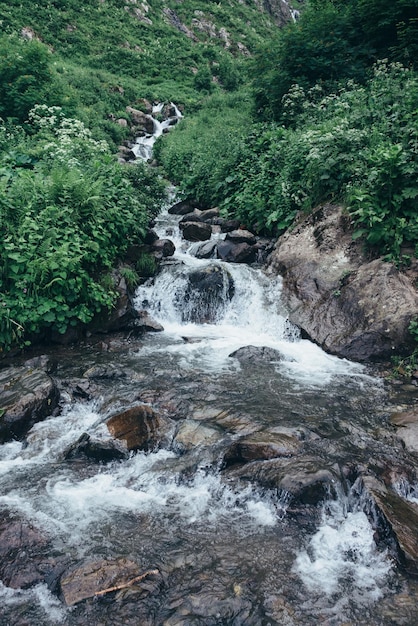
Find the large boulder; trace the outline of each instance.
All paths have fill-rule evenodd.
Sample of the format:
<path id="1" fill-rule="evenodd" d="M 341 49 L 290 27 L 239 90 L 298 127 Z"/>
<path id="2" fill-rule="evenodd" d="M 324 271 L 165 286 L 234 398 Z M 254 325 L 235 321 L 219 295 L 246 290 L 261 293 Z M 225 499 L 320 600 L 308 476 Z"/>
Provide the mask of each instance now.
<path id="1" fill-rule="evenodd" d="M 183 237 L 188 241 L 194 242 L 201 241 L 205 241 L 210 239 L 212 235 L 212 230 L 211 225 L 203 222 L 193 221 L 187 221 L 179 224 Z"/>
<path id="2" fill-rule="evenodd" d="M 257 251 L 255 247 L 245 242 L 237 243 L 231 240 L 226 240 L 218 243 L 217 250 L 218 257 L 222 260 L 233 263 L 251 263 L 255 261 L 257 257 Z"/>
<path id="3" fill-rule="evenodd" d="M 162 445 L 168 443 L 172 430 L 173 430 L 171 421 L 155 412 L 150 406 L 141 404 L 114 415 L 107 420 L 106 424 L 111 435 L 117 439 L 124 441 L 128 450 L 141 450 L 148 451 L 156 449 Z"/>
<path id="4" fill-rule="evenodd" d="M 298 326 L 315 342 L 327 351 L 340 356 L 359 361 L 388 359 L 395 351 L 402 352 L 412 349 L 412 339 L 407 329 L 411 320 L 418 315 L 418 293 L 411 279 L 397 270 L 395 266 L 380 259 L 370 260 L 366 258 L 359 243 L 353 241 L 350 221 L 340 206 L 326 205 L 319 208 L 280 238 L 269 261 L 269 271 L 283 275 L 283 296 L 288 308 L 290 321 Z"/>
<path id="5" fill-rule="evenodd" d="M 183 295 L 182 310 L 182 319 L 185 322 L 202 323 L 208 323 L 215 322 L 227 303 L 232 299 L 235 291 L 233 280 L 228 271 L 223 267 L 216 265 L 208 265 L 207 267 L 193 271 L 188 276 L 188 283 L 185 291 Z"/>
<path id="6" fill-rule="evenodd" d="M 21 439 L 35 423 L 42 420 L 51 415 L 58 405 L 60 395 L 55 382 L 43 369 L 28 367 L 13 367 L 0 370 L 0 443 L 13 439 Z"/>
<path id="7" fill-rule="evenodd" d="M 150 115 L 132 107 L 127 106 L 125 111 L 129 114 L 132 121 L 133 125 L 144 130 L 147 134 L 153 134 L 154 130 L 154 123 L 153 119 Z"/>

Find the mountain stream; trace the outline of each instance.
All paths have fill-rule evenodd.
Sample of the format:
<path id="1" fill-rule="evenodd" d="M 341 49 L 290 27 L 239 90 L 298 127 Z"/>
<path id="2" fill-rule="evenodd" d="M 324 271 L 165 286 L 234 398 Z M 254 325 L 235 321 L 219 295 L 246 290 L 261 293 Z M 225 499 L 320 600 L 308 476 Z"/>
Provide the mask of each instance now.
<path id="1" fill-rule="evenodd" d="M 105 345 L 56 350 L 54 375 L 62 381 L 89 380 L 95 384 L 95 396 L 76 400 L 64 391 L 61 413 L 35 425 L 24 442 L 4 443 L 0 448 L 0 505 L 30 520 L 49 539 L 49 559 L 65 559 L 65 566 L 121 558 L 136 562 L 140 570 L 157 572 L 133 586 L 66 607 L 52 583 L 16 590 L 0 584 L 0 621 L 3 626 L 86 626 L 184 626 L 393 625 L 418 624 L 418 584 L 400 571 L 388 544 L 376 541 L 372 506 L 362 492 L 355 468 L 372 466 L 385 459 L 394 464 L 401 449 L 386 425 L 390 403 L 383 382 L 364 366 L 331 356 L 306 339 L 288 322 L 281 300 L 281 278 L 268 276 L 259 268 L 194 257 L 195 245 L 181 240 L 177 218 L 164 211 L 155 225 L 160 237 L 170 237 L 176 245 L 176 256 L 164 262 L 158 276 L 141 286 L 136 293 L 136 307 L 149 310 L 165 331 Z M 173 429 L 164 444 L 151 451 L 132 453 L 128 458 L 101 464 L 88 459 L 64 460 L 64 451 L 85 432 L 99 439 L 110 439 L 104 420 L 117 409 L 141 400 L 173 417 Z M 190 274 L 210 268 L 221 274 L 224 285 L 210 311 L 204 294 L 190 290 Z M 247 462 L 241 441 L 277 441 L 275 452 Z M 309 484 L 311 474 L 321 478 Z"/>

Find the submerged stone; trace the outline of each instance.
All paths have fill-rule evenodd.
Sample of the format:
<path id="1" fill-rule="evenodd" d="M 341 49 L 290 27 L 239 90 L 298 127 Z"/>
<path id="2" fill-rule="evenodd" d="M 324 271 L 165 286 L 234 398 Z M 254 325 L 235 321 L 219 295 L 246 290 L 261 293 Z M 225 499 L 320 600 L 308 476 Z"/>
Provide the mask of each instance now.
<path id="1" fill-rule="evenodd" d="M 283 359 L 282 355 L 279 351 L 269 347 L 245 346 L 228 355 L 231 357 L 243 362 L 255 362 L 259 363 L 268 362 L 276 362 Z"/>
<path id="2" fill-rule="evenodd" d="M 67 606 L 72 606 L 86 599 L 94 597 L 100 594 L 103 590 L 121 585 L 128 584 L 131 580 L 140 575 L 140 571 L 138 565 L 129 559 L 121 558 L 114 560 L 108 560 L 104 559 L 75 566 L 71 571 L 63 575 L 61 579 L 61 589 L 65 602 Z"/>
<path id="3" fill-rule="evenodd" d="M 190 450 L 198 446 L 208 446 L 222 439 L 222 433 L 217 429 L 213 427 L 205 425 L 198 421 L 190 420 L 184 420 L 181 424 L 173 441 L 174 446 L 181 451 L 185 451 Z"/>

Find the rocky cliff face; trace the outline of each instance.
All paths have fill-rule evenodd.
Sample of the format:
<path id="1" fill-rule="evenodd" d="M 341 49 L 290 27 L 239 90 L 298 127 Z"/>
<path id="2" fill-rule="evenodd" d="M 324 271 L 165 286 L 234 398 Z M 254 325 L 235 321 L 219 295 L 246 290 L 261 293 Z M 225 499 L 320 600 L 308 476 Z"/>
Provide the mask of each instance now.
<path id="1" fill-rule="evenodd" d="M 384 360 L 394 354 L 412 349 L 412 339 L 408 330 L 411 320 L 418 315 L 418 294 L 413 277 L 402 273 L 392 264 L 379 259 L 370 260 L 365 255 L 360 244 L 352 240 L 350 222 L 341 207 L 327 205 L 319 208 L 280 238 L 269 262 L 269 270 L 284 275 L 284 297 L 288 307 L 290 320 L 302 329 L 312 340 L 331 353 L 357 361 Z"/>
<path id="2" fill-rule="evenodd" d="M 292 12 L 291 8 L 288 3 L 284 0 L 254 0 L 255 5 L 257 6 L 260 11 L 264 11 L 270 14 L 278 26 L 282 26 L 286 23 L 292 20 Z"/>

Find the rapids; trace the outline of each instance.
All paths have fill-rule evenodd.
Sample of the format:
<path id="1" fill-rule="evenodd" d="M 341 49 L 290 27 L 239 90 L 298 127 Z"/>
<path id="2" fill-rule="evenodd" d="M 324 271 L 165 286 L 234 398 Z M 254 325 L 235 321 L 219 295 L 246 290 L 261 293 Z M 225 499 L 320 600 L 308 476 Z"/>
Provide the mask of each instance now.
<path id="1" fill-rule="evenodd" d="M 262 269 L 194 258 L 194 246 L 181 240 L 177 218 L 164 211 L 155 225 L 160 237 L 171 237 L 178 248 L 174 258 L 165 262 L 159 274 L 138 289 L 135 302 L 139 309 L 145 308 L 165 327 L 163 332 L 108 345 L 105 350 L 93 346 L 56 352 L 54 376 L 62 382 L 62 412 L 35 425 L 24 441 L 0 445 L 0 506 L 27 519 L 48 538 L 50 559 L 58 559 L 64 569 L 88 561 L 126 557 L 136 562 L 141 570 L 158 569 L 159 575 L 143 584 L 100 598 L 86 600 L 67 609 L 55 581 L 25 589 L 13 589 L 0 583 L 0 619 L 2 626 L 86 626 L 179 626 L 378 625 L 412 625 L 418 622 L 418 585 L 399 570 L 389 546 L 376 543 L 372 507 L 349 468 L 372 465 L 385 458 L 391 461 L 400 453 L 385 425 L 389 401 L 382 381 L 362 365 L 333 357 L 300 336 L 298 330 L 290 325 L 280 299 L 282 279 L 266 276 Z M 225 464 L 225 453 L 242 437 L 262 432 L 292 437 L 301 448 L 300 466 L 309 461 L 334 477 L 316 503 L 299 501 L 286 489 L 247 471 L 245 467 Z M 103 441 L 110 438 L 104 421 L 111 413 L 139 401 L 148 402 L 174 418 L 171 444 L 147 453 L 138 452 L 121 461 L 102 464 L 86 459 L 64 460 L 66 450 L 85 432 Z M 211 322 L 192 322 L 185 310 L 199 311 L 199 297 L 193 298 L 187 290 L 190 271 L 215 266 L 235 284 L 232 299 L 224 291 L 215 302 Z M 210 428 L 215 438 L 182 449 L 175 435 L 187 421 Z M 229 355 L 246 346 L 273 349 L 278 358 L 241 360 Z M 70 391 L 79 380 L 89 380 L 95 397 L 75 400 Z M 404 497 L 416 502 L 417 489 L 399 482 L 397 491 Z M 97 364 L 112 372 L 112 376 L 89 374 Z M 292 452 L 279 462 L 293 464 Z M 274 467 L 274 459 L 262 461 L 263 467 Z"/>

